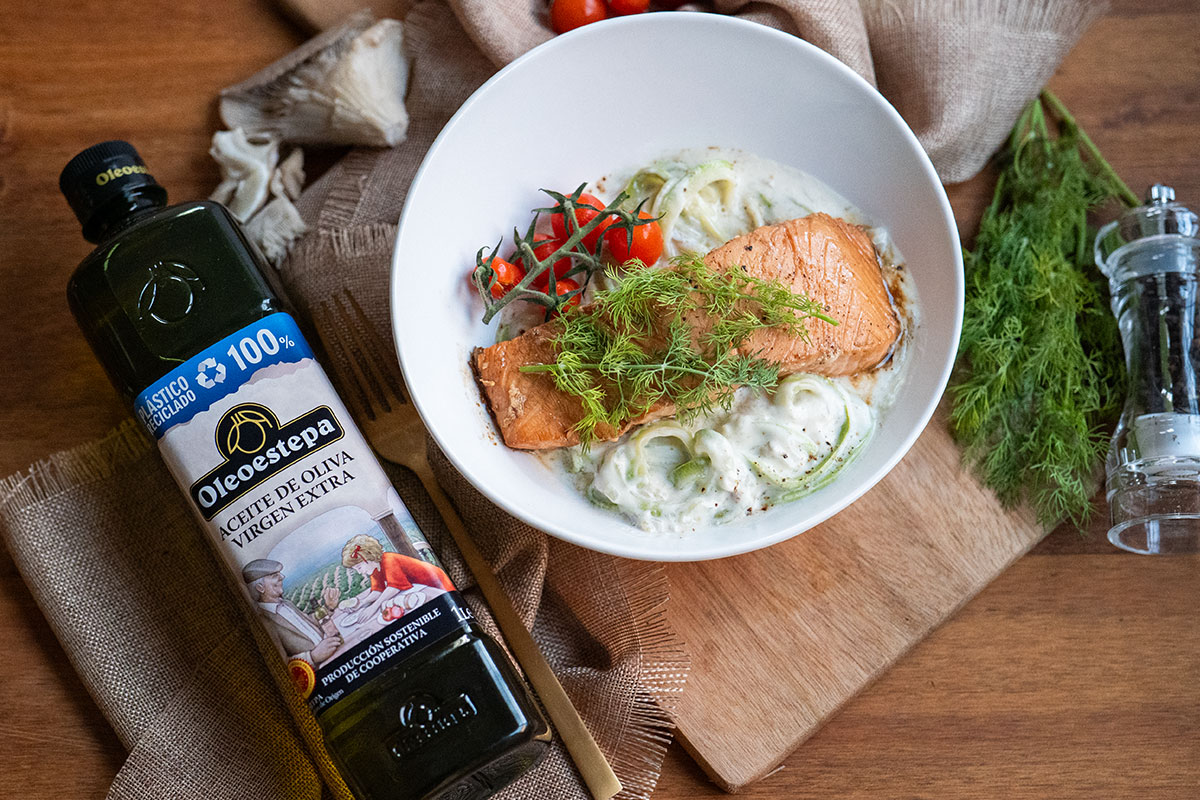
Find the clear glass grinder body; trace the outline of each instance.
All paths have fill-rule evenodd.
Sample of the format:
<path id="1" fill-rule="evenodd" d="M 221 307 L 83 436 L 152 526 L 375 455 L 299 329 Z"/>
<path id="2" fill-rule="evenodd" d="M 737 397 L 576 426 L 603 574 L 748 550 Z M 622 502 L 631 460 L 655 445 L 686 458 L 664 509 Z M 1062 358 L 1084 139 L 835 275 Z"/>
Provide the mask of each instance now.
<path id="1" fill-rule="evenodd" d="M 68 285 L 70 307 L 97 357 L 151 435 L 251 611 L 264 627 L 324 732 L 326 746 L 350 788 L 364 800 L 470 799 L 487 797 L 535 764 L 549 742 L 549 727 L 496 644 L 480 629 L 330 384 L 295 323 L 264 280 L 256 254 L 224 207 L 207 201 L 171 206 L 131 145 L 106 142 L 83 151 L 64 168 L 59 185 L 83 225 L 85 237 L 100 246 L 79 265 Z"/>
<path id="2" fill-rule="evenodd" d="M 1122 336 L 1129 379 L 1128 397 L 1111 443 L 1107 461 L 1107 495 L 1113 521 L 1108 536 L 1114 545 L 1134 552 L 1152 554 L 1186 553 L 1200 551 L 1200 304 L 1200 229 L 1196 214 L 1176 202 L 1171 187 L 1156 185 L 1150 189 L 1147 205 L 1129 211 L 1099 231 L 1095 248 L 1096 263 L 1110 281 L 1112 309 Z"/>

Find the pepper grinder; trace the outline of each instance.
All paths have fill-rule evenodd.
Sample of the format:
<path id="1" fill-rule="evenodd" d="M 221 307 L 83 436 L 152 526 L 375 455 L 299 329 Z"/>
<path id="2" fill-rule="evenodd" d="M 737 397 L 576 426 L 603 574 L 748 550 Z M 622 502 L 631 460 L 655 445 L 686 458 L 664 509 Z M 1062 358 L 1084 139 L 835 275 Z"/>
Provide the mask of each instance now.
<path id="1" fill-rule="evenodd" d="M 1110 446 L 1106 464 L 1106 491 L 1111 514 L 1110 541 L 1119 548 L 1146 555 L 1200 552 L 1200 322 L 1198 302 L 1200 275 L 1200 225 L 1196 214 L 1175 201 L 1173 188 L 1160 184 L 1149 188 L 1146 205 L 1131 210 L 1099 231 L 1095 246 L 1095 261 L 1110 283 L 1112 310 L 1117 319 L 1124 347 L 1129 382 L 1128 396 Z"/>

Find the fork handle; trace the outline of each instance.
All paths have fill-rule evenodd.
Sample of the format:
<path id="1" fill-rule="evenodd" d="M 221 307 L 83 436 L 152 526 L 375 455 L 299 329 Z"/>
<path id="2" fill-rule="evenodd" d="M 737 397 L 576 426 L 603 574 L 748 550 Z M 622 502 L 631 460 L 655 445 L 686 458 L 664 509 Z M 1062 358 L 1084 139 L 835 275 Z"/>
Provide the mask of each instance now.
<path id="1" fill-rule="evenodd" d="M 551 719 L 594 800 L 608 800 L 621 791 L 622 785 L 550 667 L 488 564 L 474 543 L 460 518 L 436 480 L 428 463 L 424 461 L 413 469 L 437 508 L 492 612 L 515 657 Z"/>

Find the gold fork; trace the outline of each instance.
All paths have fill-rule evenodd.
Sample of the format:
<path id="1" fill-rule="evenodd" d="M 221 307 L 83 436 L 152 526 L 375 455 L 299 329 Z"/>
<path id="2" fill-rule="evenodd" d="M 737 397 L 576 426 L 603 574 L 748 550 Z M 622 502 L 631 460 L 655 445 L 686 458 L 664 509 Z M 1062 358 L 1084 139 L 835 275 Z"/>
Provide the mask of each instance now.
<path id="1" fill-rule="evenodd" d="M 426 454 L 424 425 L 411 402 L 394 357 L 388 351 L 356 299 L 346 290 L 321 303 L 317 310 L 318 323 L 354 416 L 377 454 L 414 472 L 436 506 L 492 612 L 515 657 L 545 708 L 593 798 L 607 800 L 621 791 L 621 784 L 491 570 L 436 480 Z"/>

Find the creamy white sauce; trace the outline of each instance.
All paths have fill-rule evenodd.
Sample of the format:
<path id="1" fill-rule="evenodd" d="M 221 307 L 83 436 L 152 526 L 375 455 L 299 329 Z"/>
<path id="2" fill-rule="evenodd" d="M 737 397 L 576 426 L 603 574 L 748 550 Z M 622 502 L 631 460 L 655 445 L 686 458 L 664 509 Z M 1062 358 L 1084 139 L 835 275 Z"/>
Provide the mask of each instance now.
<path id="1" fill-rule="evenodd" d="M 874 427 L 871 407 L 846 387 L 828 379 L 811 375 L 794 375 L 782 381 L 773 394 L 743 390 L 732 409 L 683 426 L 672 420 L 647 424 L 611 446 L 594 447 L 587 455 L 573 447 L 567 463 L 581 476 L 580 485 L 594 503 L 620 511 L 641 529 L 653 532 L 681 532 L 765 510 L 776 503 L 797 499 L 827 484 L 868 439 Z"/>
<path id="2" fill-rule="evenodd" d="M 815 212 L 824 212 L 856 224 L 865 222 L 860 211 L 822 182 L 803 172 L 769 160 L 735 150 L 716 148 L 693 148 L 662 160 L 633 174 L 619 185 L 633 195 L 633 204 L 648 197 L 646 208 L 661 219 L 666 245 L 666 259 L 684 252 L 706 253 L 735 237 L 765 225 L 805 216 Z"/>
<path id="3" fill-rule="evenodd" d="M 732 408 L 683 425 L 670 419 L 639 427 L 616 442 L 594 444 L 586 454 L 578 447 L 548 452 L 541 457 L 595 503 L 620 513 L 646 532 L 680 534 L 767 510 L 777 503 L 793 501 L 828 484 L 867 442 L 900 386 L 917 317 L 916 291 L 890 238 L 840 195 L 807 173 L 736 150 L 695 147 L 626 176 L 605 177 L 588 188 L 607 203 L 623 188 L 633 195 L 630 207 L 645 198 L 647 209 L 661 218 L 666 246 L 662 263 L 683 252 L 705 253 L 756 228 L 821 211 L 870 228 L 881 258 L 884 278 L 896 300 L 903 331 L 898 347 L 885 367 L 848 378 L 829 379 L 812 375 L 795 375 L 783 380 L 773 393 L 739 389 Z M 515 310 L 502 320 L 502 339 L 513 336 L 541 322 L 541 311 Z"/>

